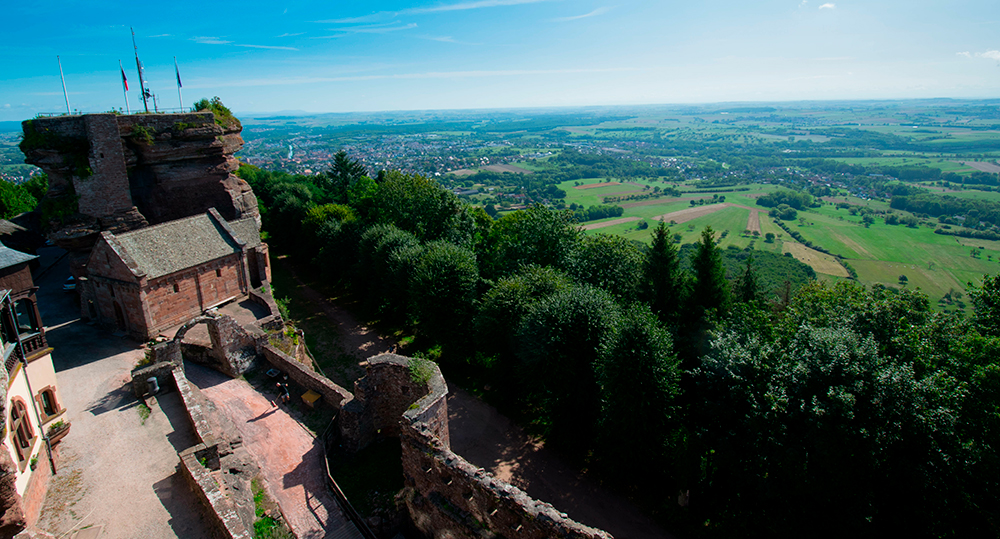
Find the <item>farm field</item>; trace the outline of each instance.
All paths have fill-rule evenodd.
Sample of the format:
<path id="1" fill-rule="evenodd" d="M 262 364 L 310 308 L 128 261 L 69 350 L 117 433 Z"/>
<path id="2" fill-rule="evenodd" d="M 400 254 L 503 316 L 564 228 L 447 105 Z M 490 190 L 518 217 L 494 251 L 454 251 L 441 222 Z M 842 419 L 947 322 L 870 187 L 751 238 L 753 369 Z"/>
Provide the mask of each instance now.
<path id="1" fill-rule="evenodd" d="M 832 281 L 848 278 L 849 274 L 833 255 L 840 255 L 854 268 L 861 283 L 900 287 L 899 276 L 906 275 L 908 287 L 923 290 L 934 305 L 952 290 L 964 290 L 968 282 L 979 283 L 982 274 L 1000 272 L 1000 242 L 934 234 L 933 228 L 925 226 L 915 229 L 900 225 L 886 225 L 880 217 L 868 229 L 863 226 L 860 215 L 851 215 L 847 209 L 838 209 L 835 203 L 844 201 L 880 212 L 891 210 L 886 202 L 841 195 L 825 198 L 831 202 L 820 207 L 799 212 L 798 219 L 784 223 L 814 245 L 828 250 L 832 255 L 821 253 L 794 240 L 769 217 L 766 208 L 756 205 L 756 196 L 777 189 L 770 185 L 752 185 L 749 190 L 694 194 L 673 198 L 665 198 L 618 204 L 625 208 L 621 217 L 588 222 L 583 225 L 586 234 L 616 234 L 632 240 L 648 243 L 657 219 L 676 222 L 670 226 L 671 234 L 680 234 L 682 243 L 695 243 L 706 225 L 718 233 L 720 247 L 745 249 L 752 244 L 754 249 L 782 254 L 786 253 L 813 267 L 821 278 Z M 602 197 L 629 191 L 630 186 L 642 194 L 641 188 L 627 184 L 608 185 L 597 178 L 565 183 L 559 186 L 567 191 L 566 204 L 591 205 L 602 204 Z M 725 202 L 692 206 L 690 200 L 695 197 L 711 199 L 712 195 L 725 196 Z M 962 191 L 948 195 L 969 196 L 982 195 L 1000 201 L 1000 192 Z M 757 215 L 758 237 L 745 235 L 743 231 L 753 227 L 752 213 Z M 767 232 L 776 235 L 772 243 L 763 241 Z"/>

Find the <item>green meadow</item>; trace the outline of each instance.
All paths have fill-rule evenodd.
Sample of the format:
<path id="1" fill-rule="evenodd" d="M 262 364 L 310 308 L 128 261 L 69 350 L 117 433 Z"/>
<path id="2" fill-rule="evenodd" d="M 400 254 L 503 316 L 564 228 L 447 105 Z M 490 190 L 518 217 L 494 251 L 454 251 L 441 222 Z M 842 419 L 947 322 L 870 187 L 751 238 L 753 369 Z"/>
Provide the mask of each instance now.
<path id="1" fill-rule="evenodd" d="M 906 275 L 906 288 L 917 288 L 926 293 L 934 305 L 952 290 L 963 291 L 969 282 L 978 284 L 984 274 L 1000 272 L 1000 242 L 935 234 L 933 226 L 907 227 L 903 225 L 886 225 L 881 217 L 868 227 L 864 227 L 860 216 L 851 215 L 847 209 L 838 209 L 834 203 L 826 203 L 820 207 L 799 212 L 797 220 L 783 222 L 813 244 L 843 257 L 856 271 L 860 282 L 867 285 L 878 284 L 900 288 L 899 276 Z M 614 234 L 648 244 L 656 217 L 692 208 L 688 197 L 710 197 L 714 194 L 724 195 L 727 203 L 735 204 L 669 227 L 672 234 L 680 234 L 682 243 L 695 243 L 704 227 L 711 226 L 718 234 L 720 246 L 744 249 L 753 244 L 754 249 L 778 253 L 786 252 L 785 245 L 797 243 L 767 215 L 765 208 L 756 205 L 755 194 L 776 190 L 773 185 L 751 185 L 748 190 L 713 193 L 685 193 L 683 199 L 664 198 L 625 208 L 623 217 L 587 222 L 587 226 L 629 217 L 638 219 L 601 228 L 588 230 L 587 234 Z M 564 203 L 588 206 L 603 203 L 602 198 L 629 191 L 644 192 L 640 186 L 626 184 L 603 186 L 586 189 L 574 189 L 578 185 L 601 184 L 605 178 L 564 182 L 560 187 L 568 193 Z M 891 211 L 887 202 L 840 196 L 834 198 L 877 211 Z M 760 237 L 744 234 L 751 210 L 740 206 L 760 208 Z M 1000 201 L 1000 192 L 963 191 L 949 194 L 957 196 L 981 196 Z M 822 264 L 815 265 L 821 280 L 836 281 L 842 278 L 822 273 Z M 776 240 L 770 243 L 764 241 L 768 232 L 775 234 Z M 666 186 L 662 181 L 639 181 L 644 184 Z M 696 206 L 708 211 L 714 204 Z M 692 187 L 681 185 L 681 191 Z M 628 200 L 619 205 L 630 206 Z M 649 227 L 640 228 L 644 221 Z"/>

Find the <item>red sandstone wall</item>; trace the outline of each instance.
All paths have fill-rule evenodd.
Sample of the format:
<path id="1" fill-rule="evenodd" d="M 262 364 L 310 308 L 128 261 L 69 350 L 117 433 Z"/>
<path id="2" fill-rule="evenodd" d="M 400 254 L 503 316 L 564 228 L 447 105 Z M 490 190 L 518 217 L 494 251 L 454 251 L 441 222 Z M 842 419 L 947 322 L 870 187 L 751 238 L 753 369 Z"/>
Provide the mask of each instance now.
<path id="1" fill-rule="evenodd" d="M 202 265 L 187 271 L 169 275 L 148 283 L 145 290 L 146 302 L 149 310 L 151 334 L 170 327 L 183 323 L 200 314 L 205 310 L 223 301 L 244 293 L 243 278 L 239 262 L 241 255 L 237 253 Z M 173 291 L 176 283 L 178 291 Z"/>

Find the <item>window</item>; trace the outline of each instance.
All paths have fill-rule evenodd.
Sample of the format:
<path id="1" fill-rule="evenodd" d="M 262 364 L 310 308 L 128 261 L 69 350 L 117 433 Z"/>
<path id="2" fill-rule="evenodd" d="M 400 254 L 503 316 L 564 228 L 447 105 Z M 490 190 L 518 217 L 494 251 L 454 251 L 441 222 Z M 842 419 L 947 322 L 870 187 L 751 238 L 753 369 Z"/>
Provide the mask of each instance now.
<path id="1" fill-rule="evenodd" d="M 179 291 L 179 287 L 177 283 L 173 284 L 173 291 L 174 293 L 178 293 Z"/>
<path id="2" fill-rule="evenodd" d="M 221 277 L 221 269 L 216 269 L 216 275 L 217 277 Z"/>
<path id="3" fill-rule="evenodd" d="M 42 390 L 40 396 L 41 405 L 44 415 L 50 417 L 55 415 L 59 410 L 59 409 L 56 403 L 54 392 L 50 389 L 47 388 Z"/>
<path id="4" fill-rule="evenodd" d="M 15 304 L 15 316 L 18 330 L 21 334 L 34 332 L 38 330 L 38 326 L 35 319 L 34 306 L 32 302 L 28 299 L 20 299 Z"/>
<path id="5" fill-rule="evenodd" d="M 113 285 L 109 284 L 109 288 L 110 294 L 111 297 L 115 297 L 115 290 Z"/>
<path id="6" fill-rule="evenodd" d="M 12 443 L 18 458 L 19 462 L 23 465 L 30 456 L 34 434 L 27 415 L 27 410 L 23 401 L 17 400 L 12 401 L 10 427 Z"/>

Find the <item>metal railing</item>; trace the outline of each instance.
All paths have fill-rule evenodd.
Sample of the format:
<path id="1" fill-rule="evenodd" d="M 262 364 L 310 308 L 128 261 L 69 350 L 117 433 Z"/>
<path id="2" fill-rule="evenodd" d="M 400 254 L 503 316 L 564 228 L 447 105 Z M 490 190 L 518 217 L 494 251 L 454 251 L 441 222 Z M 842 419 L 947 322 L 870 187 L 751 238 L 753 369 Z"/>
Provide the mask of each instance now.
<path id="1" fill-rule="evenodd" d="M 328 486 L 341 506 L 349 520 L 354 523 L 359 532 L 363 535 L 365 539 L 377 539 L 377 537 L 371 530 L 349 501 L 332 476 L 328 455 L 328 445 L 331 441 L 330 436 L 331 430 L 336 423 L 336 414 L 320 438 L 323 449 L 322 455 L 325 467 Z"/>
<path id="2" fill-rule="evenodd" d="M 79 116 L 89 114 L 105 114 L 110 113 L 120 115 L 135 115 L 158 114 L 181 113 L 188 113 L 193 112 L 191 108 L 182 107 L 174 108 L 164 108 L 160 107 L 154 111 L 146 112 L 143 110 L 135 110 L 128 112 L 121 110 L 87 111 L 83 111 L 75 110 L 71 113 L 65 112 L 42 112 L 36 113 L 35 118 L 59 117 L 66 116 Z"/>

